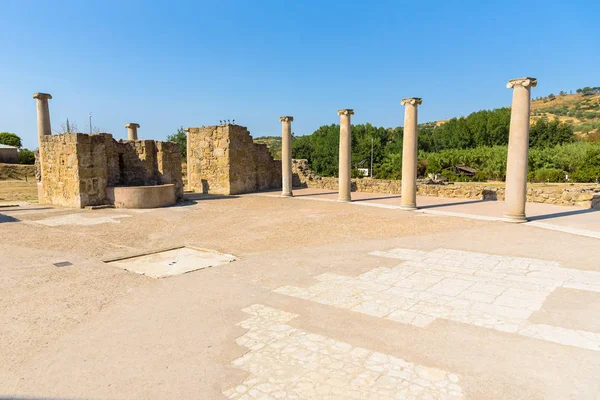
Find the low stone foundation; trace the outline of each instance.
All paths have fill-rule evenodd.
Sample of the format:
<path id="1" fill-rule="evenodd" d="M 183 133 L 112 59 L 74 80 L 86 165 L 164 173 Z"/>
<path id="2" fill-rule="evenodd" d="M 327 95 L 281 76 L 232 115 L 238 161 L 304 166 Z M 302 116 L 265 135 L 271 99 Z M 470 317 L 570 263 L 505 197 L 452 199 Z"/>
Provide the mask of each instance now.
<path id="1" fill-rule="evenodd" d="M 600 209 L 600 189 L 591 189 L 574 187 L 565 189 L 545 188 L 527 188 L 527 201 L 532 202 L 558 205 Z M 496 187 L 481 185 L 454 183 L 446 184 L 417 184 L 417 195 L 422 196 L 494 200 L 504 200 L 505 189 L 501 187 Z M 308 165 L 307 160 L 293 160 L 292 170 L 293 174 L 293 185 L 297 187 L 306 187 L 338 191 L 338 179 L 334 177 L 322 177 L 315 174 Z M 353 178 L 352 183 L 352 191 L 374 193 L 401 194 L 401 181 L 366 178 Z"/>

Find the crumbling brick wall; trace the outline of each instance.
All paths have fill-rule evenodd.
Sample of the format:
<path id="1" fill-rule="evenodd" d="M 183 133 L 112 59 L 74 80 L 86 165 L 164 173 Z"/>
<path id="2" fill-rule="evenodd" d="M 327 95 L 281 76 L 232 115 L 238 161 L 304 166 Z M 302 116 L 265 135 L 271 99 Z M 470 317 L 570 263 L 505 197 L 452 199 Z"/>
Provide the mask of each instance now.
<path id="1" fill-rule="evenodd" d="M 174 183 L 177 197 L 183 197 L 183 186 L 181 174 L 181 156 L 176 143 L 168 142 L 158 142 L 151 140 L 125 141 L 117 141 L 109 134 L 104 133 L 95 135 L 76 133 L 44 136 L 41 140 L 42 186 L 39 202 L 70 207 L 83 207 L 91 205 L 102 205 L 111 204 L 107 194 L 107 187 L 124 186 L 138 186 L 168 184 Z"/>
<path id="2" fill-rule="evenodd" d="M 188 187 L 192 190 L 202 193 L 231 194 L 237 194 L 277 188 L 281 188 L 281 161 L 273 159 L 265 144 L 255 144 L 247 128 L 237 125 L 228 124 L 226 125 L 197 128 L 188 128 L 187 164 L 188 172 Z"/>

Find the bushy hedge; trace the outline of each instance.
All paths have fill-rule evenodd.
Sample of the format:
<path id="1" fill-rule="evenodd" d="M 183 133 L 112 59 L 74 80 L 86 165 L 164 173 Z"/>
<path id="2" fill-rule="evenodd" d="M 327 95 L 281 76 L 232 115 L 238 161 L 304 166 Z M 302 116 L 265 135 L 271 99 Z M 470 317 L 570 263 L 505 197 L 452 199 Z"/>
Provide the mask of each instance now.
<path id="1" fill-rule="evenodd" d="M 576 182 L 595 182 L 600 176 L 600 143 L 575 142 L 567 144 L 557 145 L 553 147 L 531 148 L 529 152 L 529 180 L 537 182 L 558 182 L 565 181 L 565 175 L 569 174 L 569 180 Z M 480 147 L 472 149 L 455 149 L 445 150 L 435 153 L 419 152 L 420 162 L 427 164 L 426 173 L 434 173 L 441 174 L 452 180 L 465 180 L 455 174 L 454 168 L 455 164 L 464 164 L 477 169 L 478 173 L 470 180 L 505 180 L 506 173 L 507 146 L 496 146 L 492 147 Z M 401 165 L 401 160 L 395 159 L 396 165 Z"/>

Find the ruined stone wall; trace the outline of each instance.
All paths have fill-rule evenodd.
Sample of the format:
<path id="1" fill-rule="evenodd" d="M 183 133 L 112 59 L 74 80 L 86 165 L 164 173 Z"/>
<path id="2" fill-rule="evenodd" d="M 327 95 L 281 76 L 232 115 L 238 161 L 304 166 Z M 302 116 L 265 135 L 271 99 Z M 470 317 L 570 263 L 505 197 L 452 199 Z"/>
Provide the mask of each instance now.
<path id="1" fill-rule="evenodd" d="M 234 125 L 227 125 L 229 133 L 230 145 L 230 194 L 235 194 L 253 192 L 281 187 L 281 161 L 273 159 L 266 144 L 255 144 L 249 132 L 245 127 Z"/>
<path id="2" fill-rule="evenodd" d="M 229 175 L 229 140 L 227 131 L 224 126 L 208 126 L 210 127 L 192 128 L 187 128 L 187 156 L 188 188 L 193 191 L 200 193 L 230 194 Z"/>
<path id="3" fill-rule="evenodd" d="M 43 172 L 40 202 L 70 207 L 80 207 L 110 204 L 111 200 L 107 194 L 107 188 L 121 186 L 147 186 L 174 183 L 176 190 L 176 197 L 183 197 L 183 185 L 181 175 L 181 157 L 176 144 L 168 142 L 157 142 L 150 140 L 126 141 L 117 141 L 109 134 L 104 133 L 95 135 L 76 133 L 44 136 L 41 141 Z"/>
<path id="4" fill-rule="evenodd" d="M 254 143 L 246 127 L 228 124 L 226 125 L 197 128 L 188 128 L 188 158 L 187 162 L 188 176 L 188 187 L 192 190 L 202 193 L 229 194 L 239 194 L 281 187 L 281 162 L 273 159 L 265 145 Z"/>
<path id="5" fill-rule="evenodd" d="M 77 161 L 76 178 L 79 183 L 79 204 L 71 207 L 84 207 L 90 205 L 105 205 L 106 189 L 108 181 L 108 166 L 106 162 L 107 145 L 114 141 L 111 135 L 91 135 L 79 134 L 53 135 L 47 137 L 54 137 L 69 136 L 71 140 L 75 141 L 76 148 L 71 157 L 75 157 Z M 44 191 L 48 186 L 45 178 L 54 171 L 44 163 L 44 174 L 43 179 Z M 45 148 L 43 153 L 46 158 L 57 151 L 55 149 Z M 63 180 L 65 184 L 71 183 Z"/>
<path id="6" fill-rule="evenodd" d="M 45 156 L 42 160 L 43 166 L 43 180 L 44 184 L 39 201 L 41 203 L 58 205 L 68 207 L 81 207 L 79 171 L 79 160 L 77 156 L 77 134 L 65 134 L 63 135 L 54 135 L 44 136 L 40 143 L 41 153 Z"/>
<path id="7" fill-rule="evenodd" d="M 531 188 L 527 188 L 527 201 L 558 205 L 600 209 L 600 190 L 573 187 L 565 189 L 549 188 Z M 494 200 L 504 200 L 505 189 L 501 187 L 496 187 L 481 185 L 455 183 L 451 184 L 417 184 L 417 194 L 421 196 Z M 297 187 L 306 187 L 338 191 L 338 179 L 333 177 L 322 177 L 315 175 L 308 165 L 307 160 L 293 160 L 293 185 Z M 401 181 L 365 178 L 354 178 L 352 182 L 352 191 L 391 194 L 401 194 Z"/>
<path id="8" fill-rule="evenodd" d="M 157 180 L 162 184 L 174 184 L 177 198 L 183 198 L 183 193 L 184 189 L 182 171 L 182 162 L 180 150 L 176 142 L 155 142 L 156 148 Z"/>

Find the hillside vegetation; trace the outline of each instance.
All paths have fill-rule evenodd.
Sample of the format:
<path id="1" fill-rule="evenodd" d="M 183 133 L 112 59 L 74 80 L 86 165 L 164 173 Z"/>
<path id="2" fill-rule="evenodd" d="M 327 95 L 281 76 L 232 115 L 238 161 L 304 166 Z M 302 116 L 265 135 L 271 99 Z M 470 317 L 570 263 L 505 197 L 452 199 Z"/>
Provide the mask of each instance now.
<path id="1" fill-rule="evenodd" d="M 567 181 L 594 182 L 600 177 L 600 87 L 588 87 L 577 90 L 575 94 L 560 93 L 537 98 L 532 101 L 532 120 L 530 135 L 529 179 L 536 182 L 562 182 Z M 440 174 L 451 180 L 505 180 L 506 158 L 510 121 L 510 108 L 505 107 L 492 110 L 477 111 L 465 117 L 420 124 L 418 139 L 420 176 L 431 173 Z M 403 127 L 389 128 L 377 127 L 367 123 L 352 126 L 352 164 L 358 177 L 357 169 L 369 167 L 373 153 L 373 175 L 378 178 L 401 178 Z M 306 158 L 315 172 L 323 176 L 336 176 L 338 167 L 339 125 L 322 126 L 310 135 L 293 137 L 293 158 Z M 254 139 L 260 143 L 267 143 L 273 154 L 280 158 L 281 140 L 280 136 L 267 136 Z M 455 167 L 460 164 L 477 169 L 475 176 L 465 176 Z"/>
<path id="2" fill-rule="evenodd" d="M 531 104 L 532 116 L 532 122 L 542 119 L 548 121 L 557 120 L 572 126 L 575 133 L 579 136 L 585 139 L 589 138 L 595 141 L 599 140 L 600 132 L 600 88 L 589 88 L 590 90 L 581 93 L 569 94 L 564 93 L 556 95 L 552 94 L 548 96 L 534 99 Z"/>
<path id="3" fill-rule="evenodd" d="M 281 136 L 262 136 L 254 139 L 254 142 L 260 144 L 266 144 L 270 152 L 274 159 L 281 159 L 282 141 Z"/>

